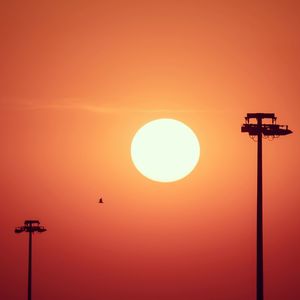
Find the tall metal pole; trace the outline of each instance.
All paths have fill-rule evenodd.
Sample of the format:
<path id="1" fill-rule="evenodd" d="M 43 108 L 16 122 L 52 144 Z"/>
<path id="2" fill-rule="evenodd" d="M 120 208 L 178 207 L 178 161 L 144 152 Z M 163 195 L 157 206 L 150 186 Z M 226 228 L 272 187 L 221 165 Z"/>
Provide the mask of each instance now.
<path id="1" fill-rule="evenodd" d="M 28 256 L 29 254 L 28 263 L 28 300 L 31 300 L 32 282 L 32 225 L 30 222 L 29 239 L 29 251 Z"/>
<path id="2" fill-rule="evenodd" d="M 263 300 L 264 296 L 263 288 L 264 284 L 263 267 L 263 199 L 262 176 L 262 119 L 258 117 L 257 122 L 258 132 L 257 165 L 257 246 L 257 271 L 256 269 L 257 275 L 257 285 L 256 283 L 257 291 L 257 300 Z"/>
<path id="3" fill-rule="evenodd" d="M 20 226 L 15 228 L 15 233 L 29 232 L 29 236 L 28 257 L 28 300 L 32 300 L 32 234 L 35 232 L 41 233 L 46 231 L 45 227 L 38 225 L 41 223 L 37 220 L 25 220 L 24 225 L 25 226 Z"/>
<path id="4" fill-rule="evenodd" d="M 241 128 L 241 132 L 247 132 L 252 137 L 257 136 L 258 140 L 257 157 L 257 237 L 256 252 L 257 256 L 256 265 L 256 300 L 264 300 L 264 284 L 263 261 L 263 199 L 262 176 L 262 136 L 275 138 L 283 135 L 287 135 L 293 132 L 287 128 L 289 127 L 285 125 L 280 125 L 276 124 L 277 118 L 274 113 L 248 113 L 245 119 L 246 121 Z M 273 122 L 269 123 L 263 123 L 263 119 L 269 119 Z M 256 123 L 249 122 L 253 119 L 256 119 Z"/>

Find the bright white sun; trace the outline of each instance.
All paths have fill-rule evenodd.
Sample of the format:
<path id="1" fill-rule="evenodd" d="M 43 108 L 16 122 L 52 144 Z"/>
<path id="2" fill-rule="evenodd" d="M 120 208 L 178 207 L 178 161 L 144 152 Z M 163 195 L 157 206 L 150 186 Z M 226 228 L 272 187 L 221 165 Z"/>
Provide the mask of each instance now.
<path id="1" fill-rule="evenodd" d="M 179 180 L 188 175 L 195 167 L 199 161 L 200 153 L 200 146 L 196 135 L 188 126 L 181 122 L 174 119 L 157 119 L 146 124 L 137 131 L 132 141 L 131 148 L 131 156 L 134 164 L 138 171 L 148 178 L 155 181 L 162 182 L 171 182 Z"/>

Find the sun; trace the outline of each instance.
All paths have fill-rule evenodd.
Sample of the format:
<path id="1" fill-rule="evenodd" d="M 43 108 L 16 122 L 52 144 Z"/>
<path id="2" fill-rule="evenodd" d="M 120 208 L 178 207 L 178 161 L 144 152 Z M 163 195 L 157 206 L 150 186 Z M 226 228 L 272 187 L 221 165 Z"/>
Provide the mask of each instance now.
<path id="1" fill-rule="evenodd" d="M 192 172 L 199 160 L 200 156 L 200 145 L 197 137 L 193 130 L 182 122 L 174 119 L 168 119 L 164 118 L 151 121 L 140 128 L 136 133 L 131 144 L 131 157 L 134 164 L 138 171 L 146 177 L 154 181 L 163 182 L 173 182 L 182 179 Z"/>

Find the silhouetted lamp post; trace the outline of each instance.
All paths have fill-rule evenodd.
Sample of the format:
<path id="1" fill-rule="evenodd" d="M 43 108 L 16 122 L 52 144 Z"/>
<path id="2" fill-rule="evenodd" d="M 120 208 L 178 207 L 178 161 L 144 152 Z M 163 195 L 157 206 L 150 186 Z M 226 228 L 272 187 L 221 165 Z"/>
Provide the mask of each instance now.
<path id="1" fill-rule="evenodd" d="M 45 227 L 38 225 L 41 223 L 37 220 L 25 220 L 24 225 L 25 226 L 16 227 L 15 232 L 16 233 L 28 232 L 29 234 L 29 239 L 28 268 L 28 300 L 31 300 L 31 289 L 32 283 L 31 279 L 32 275 L 32 233 L 37 232 L 41 233 L 46 231 Z"/>
<path id="2" fill-rule="evenodd" d="M 289 127 L 285 125 L 279 125 L 275 123 L 277 119 L 274 113 L 248 113 L 245 118 L 246 122 L 241 128 L 241 132 L 247 132 L 252 137 L 257 137 L 258 146 L 257 151 L 257 244 L 256 248 L 257 254 L 257 265 L 256 290 L 257 300 L 263 300 L 264 296 L 264 292 L 263 290 L 264 286 L 263 279 L 264 281 L 263 270 L 263 203 L 262 176 L 262 137 L 271 137 L 275 138 L 283 135 L 287 135 L 293 132 L 287 128 Z M 271 123 L 263 123 L 263 119 L 267 119 L 271 120 Z M 251 119 L 256 119 L 256 123 L 250 123 Z"/>

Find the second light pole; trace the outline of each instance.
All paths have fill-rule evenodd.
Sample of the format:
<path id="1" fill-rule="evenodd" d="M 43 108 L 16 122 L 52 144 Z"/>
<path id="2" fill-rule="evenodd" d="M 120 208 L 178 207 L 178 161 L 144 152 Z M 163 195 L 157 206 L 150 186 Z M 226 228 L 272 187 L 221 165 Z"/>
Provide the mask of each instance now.
<path id="1" fill-rule="evenodd" d="M 28 259 L 28 300 L 31 300 L 32 292 L 32 233 L 37 232 L 41 233 L 47 230 L 44 227 L 39 225 L 41 223 L 37 220 L 25 220 L 24 225 L 24 226 L 17 227 L 15 230 L 15 233 L 29 232 L 29 240 Z"/>

